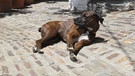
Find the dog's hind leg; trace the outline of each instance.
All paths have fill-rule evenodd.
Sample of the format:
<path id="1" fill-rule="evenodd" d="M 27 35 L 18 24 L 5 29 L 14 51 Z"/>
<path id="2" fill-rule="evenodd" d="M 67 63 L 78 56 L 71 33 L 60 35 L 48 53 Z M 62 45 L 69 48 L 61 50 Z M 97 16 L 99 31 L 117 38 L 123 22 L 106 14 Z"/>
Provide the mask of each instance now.
<path id="1" fill-rule="evenodd" d="M 40 49 L 42 49 L 42 45 L 43 41 L 47 38 L 44 37 L 36 41 L 36 44 L 34 48 L 33 46 L 33 52 L 35 53 L 39 52 L 39 53 L 43 54 L 43 51 Z"/>
<path id="2" fill-rule="evenodd" d="M 36 41 L 36 50 L 33 50 L 33 52 L 37 52 L 43 54 L 43 51 L 41 49 L 43 48 L 42 44 L 43 44 L 49 40 L 50 39 L 57 35 L 58 34 L 48 31 L 47 31 L 42 38 Z"/>

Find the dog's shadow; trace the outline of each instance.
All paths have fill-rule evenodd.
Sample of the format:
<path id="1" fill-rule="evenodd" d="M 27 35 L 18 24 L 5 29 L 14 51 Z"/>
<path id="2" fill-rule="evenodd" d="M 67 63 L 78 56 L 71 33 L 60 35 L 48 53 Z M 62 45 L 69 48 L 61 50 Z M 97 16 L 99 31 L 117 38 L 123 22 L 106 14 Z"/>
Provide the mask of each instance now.
<path id="1" fill-rule="evenodd" d="M 96 37 L 91 43 L 91 44 L 100 43 L 104 43 L 108 41 L 109 40 L 105 40 L 105 39 L 100 37 Z"/>
<path id="2" fill-rule="evenodd" d="M 63 41 L 65 44 L 66 42 L 61 39 L 62 38 L 56 37 L 47 41 L 50 41 L 45 43 L 44 41 L 42 44 L 42 48 L 53 45 L 61 41 Z M 109 40 L 105 40 L 105 39 L 100 37 L 96 37 L 89 45 L 85 45 L 87 46 L 98 43 L 104 43 L 108 41 Z"/>

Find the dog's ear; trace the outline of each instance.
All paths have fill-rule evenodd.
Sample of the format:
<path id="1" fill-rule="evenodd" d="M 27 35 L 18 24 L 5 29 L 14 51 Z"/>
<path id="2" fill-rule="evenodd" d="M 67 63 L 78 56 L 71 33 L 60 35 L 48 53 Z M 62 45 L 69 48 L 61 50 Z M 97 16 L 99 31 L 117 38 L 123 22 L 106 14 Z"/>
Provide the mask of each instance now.
<path id="1" fill-rule="evenodd" d="M 100 21 L 101 24 L 103 24 L 104 19 L 103 18 L 98 16 L 97 14 L 93 14 L 94 18 L 95 16 L 97 20 Z"/>
<path id="2" fill-rule="evenodd" d="M 99 19 L 99 20 L 102 25 L 104 20 L 105 19 L 101 18 Z"/>

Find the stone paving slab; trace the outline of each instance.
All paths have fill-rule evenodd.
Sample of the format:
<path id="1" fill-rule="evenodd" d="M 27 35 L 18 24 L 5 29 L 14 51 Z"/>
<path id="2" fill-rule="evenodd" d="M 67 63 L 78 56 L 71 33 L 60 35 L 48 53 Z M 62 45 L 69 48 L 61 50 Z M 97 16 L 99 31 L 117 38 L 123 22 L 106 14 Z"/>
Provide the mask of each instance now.
<path id="1" fill-rule="evenodd" d="M 105 19 L 104 24 L 105 26 L 102 25 L 97 33 L 97 37 L 94 42 L 94 43 L 88 46 L 85 46 L 80 52 L 78 56 L 78 62 L 72 62 L 69 58 L 69 53 L 66 49 L 66 44 L 62 42 L 43 48 L 44 54 L 33 53 L 32 48 L 35 44 L 35 40 L 39 39 L 41 34 L 37 31 L 39 27 L 43 24 L 48 21 L 55 20 L 67 20 L 67 19 L 76 17 L 79 15 L 73 15 L 68 12 L 60 13 L 55 13 L 61 9 L 68 9 L 68 2 L 60 2 L 52 3 L 40 2 L 42 3 L 33 4 L 24 9 L 20 10 L 17 12 L 8 13 L 0 18 L 0 76 L 134 76 L 135 74 L 135 40 L 135 10 L 131 11 L 119 12 L 115 12 L 108 14 L 107 15 L 107 16 L 103 18 Z M 18 13 L 20 11 L 23 13 Z"/>

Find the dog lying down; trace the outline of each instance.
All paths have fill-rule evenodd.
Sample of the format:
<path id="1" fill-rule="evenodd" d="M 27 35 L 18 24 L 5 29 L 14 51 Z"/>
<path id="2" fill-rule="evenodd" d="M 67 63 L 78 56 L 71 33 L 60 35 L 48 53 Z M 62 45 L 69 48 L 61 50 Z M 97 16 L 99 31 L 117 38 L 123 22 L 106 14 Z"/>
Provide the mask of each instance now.
<path id="1" fill-rule="evenodd" d="M 73 61 L 77 61 L 77 57 L 76 57 L 79 52 L 83 46 L 88 45 L 92 42 L 96 35 L 96 33 L 98 30 L 100 25 L 99 22 L 102 24 L 104 19 L 100 17 L 96 14 L 93 12 L 90 11 L 82 13 L 79 17 L 74 19 L 70 19 L 66 21 L 52 21 L 48 22 L 45 24 L 40 28 L 39 27 L 39 32 L 41 32 L 41 39 L 37 40 L 36 43 L 35 47 L 33 48 L 33 52 L 35 53 L 39 52 L 37 53 L 45 53 L 41 50 L 44 46 L 42 45 L 45 45 L 53 43 L 59 40 L 62 40 L 66 42 L 67 44 L 67 50 L 68 50 L 70 55 L 70 59 Z"/>

